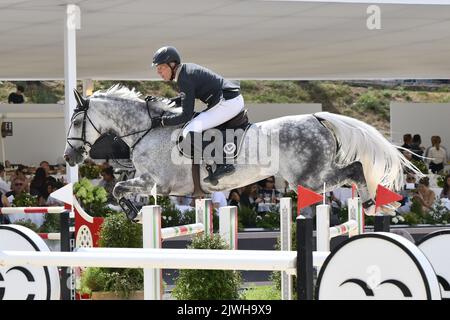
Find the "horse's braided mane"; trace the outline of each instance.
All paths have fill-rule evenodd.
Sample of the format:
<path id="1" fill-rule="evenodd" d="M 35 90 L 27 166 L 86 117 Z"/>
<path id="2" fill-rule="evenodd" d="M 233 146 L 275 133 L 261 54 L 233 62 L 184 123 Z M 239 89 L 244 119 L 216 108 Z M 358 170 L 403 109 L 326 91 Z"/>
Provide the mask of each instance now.
<path id="1" fill-rule="evenodd" d="M 109 89 L 96 91 L 90 98 L 102 98 L 123 100 L 135 102 L 140 103 L 145 103 L 145 100 L 142 99 L 142 94 L 133 88 L 130 90 L 128 87 L 117 84 L 110 87 Z M 174 109 L 175 103 L 168 99 L 163 97 L 158 97 L 157 99 L 149 103 L 150 108 L 160 109 L 165 111 L 168 110 L 174 113 L 179 113 L 179 109 L 175 108 Z"/>

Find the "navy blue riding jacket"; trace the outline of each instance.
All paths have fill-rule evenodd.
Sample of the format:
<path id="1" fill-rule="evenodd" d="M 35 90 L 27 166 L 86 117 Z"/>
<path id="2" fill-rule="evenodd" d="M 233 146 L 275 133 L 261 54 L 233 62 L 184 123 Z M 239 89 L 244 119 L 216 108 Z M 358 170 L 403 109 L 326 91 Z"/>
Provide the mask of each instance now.
<path id="1" fill-rule="evenodd" d="M 178 68 L 181 68 L 178 75 L 177 82 L 179 89 L 179 93 L 183 92 L 185 97 L 181 104 L 183 110 L 181 114 L 177 115 L 169 115 L 162 118 L 164 126 L 168 125 L 172 126 L 185 123 L 193 117 L 194 109 L 195 99 L 199 99 L 206 104 L 208 109 L 217 104 L 222 98 L 231 99 L 238 96 L 240 88 L 239 82 L 226 80 L 221 76 L 202 66 L 192 63 L 184 63 Z"/>

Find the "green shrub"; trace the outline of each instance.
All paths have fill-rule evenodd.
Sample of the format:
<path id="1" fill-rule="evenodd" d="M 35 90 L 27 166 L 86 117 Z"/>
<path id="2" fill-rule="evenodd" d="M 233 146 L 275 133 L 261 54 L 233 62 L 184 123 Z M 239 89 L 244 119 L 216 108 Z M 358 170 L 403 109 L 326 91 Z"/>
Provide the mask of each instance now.
<path id="1" fill-rule="evenodd" d="M 281 294 L 280 290 L 275 290 L 277 289 L 273 286 L 258 286 L 254 287 L 250 287 L 244 291 L 242 299 L 247 300 L 281 300 Z"/>
<path id="2" fill-rule="evenodd" d="M 246 206 L 241 206 L 238 210 L 238 215 L 239 225 L 239 229 L 256 227 L 256 219 L 257 215 L 255 210 Z"/>
<path id="3" fill-rule="evenodd" d="M 32 196 L 31 194 L 23 192 L 18 195 L 14 197 L 12 204 L 13 207 L 34 207 L 38 206 L 38 197 L 36 196 Z"/>
<path id="4" fill-rule="evenodd" d="M 79 170 L 80 177 L 88 179 L 96 179 L 100 178 L 101 168 L 100 166 L 93 164 L 83 164 L 85 165 L 80 165 Z"/>
<path id="5" fill-rule="evenodd" d="M 260 228 L 271 229 L 279 229 L 280 227 L 280 216 L 279 212 L 271 212 L 269 211 L 262 215 L 258 215 L 256 218 L 256 226 Z"/>
<path id="6" fill-rule="evenodd" d="M 101 247 L 124 248 L 142 248 L 142 225 L 129 221 L 123 212 L 110 214 L 105 218 L 101 227 L 99 243 Z"/>
<path id="7" fill-rule="evenodd" d="M 111 291 L 123 298 L 128 298 L 131 292 L 143 289 L 143 269 L 109 268 L 87 268 L 82 275 L 81 282 L 82 292 L 103 291 Z M 124 248 L 142 248 L 142 225 L 134 223 L 128 220 L 124 213 L 115 213 L 107 216 L 104 221 L 100 230 L 100 238 L 99 242 L 101 247 Z"/>
<path id="8" fill-rule="evenodd" d="M 39 227 L 33 222 L 29 219 L 22 219 L 14 221 L 14 224 L 20 225 L 32 230 L 35 232 L 39 232 Z"/>
<path id="9" fill-rule="evenodd" d="M 413 165 L 417 167 L 423 174 L 428 174 L 429 172 L 428 168 L 425 163 L 421 160 L 416 160 L 414 159 L 410 161 Z"/>
<path id="10" fill-rule="evenodd" d="M 240 272 L 231 270 L 211 270 L 189 269 L 184 269 L 179 272 L 172 295 L 179 300 L 235 300 L 240 298 L 239 290 L 242 282 Z M 228 249 L 228 245 L 218 235 L 210 236 L 199 235 L 194 237 L 192 243 L 189 247 L 191 249 Z"/>
<path id="11" fill-rule="evenodd" d="M 118 296 L 125 299 L 129 298 L 132 292 L 140 290 L 143 290 L 143 269 L 124 269 L 102 268 L 88 268 L 83 273 L 81 280 L 81 293 L 91 293 L 97 291 L 106 291 L 113 292 Z"/>
<path id="12" fill-rule="evenodd" d="M 279 271 L 273 271 L 270 277 L 270 280 L 273 281 L 274 287 L 274 291 L 282 292 L 281 291 L 281 272 Z M 291 227 L 291 248 L 292 252 L 297 250 L 296 235 L 296 223 L 293 223 Z M 293 276 L 293 281 L 294 299 L 298 299 L 296 297 L 296 276 Z M 277 250 L 281 250 L 281 240 L 282 239 L 278 238 L 274 249 Z"/>
<path id="13" fill-rule="evenodd" d="M 58 214 L 45 214 L 45 219 L 43 223 L 39 228 L 39 232 L 44 233 L 49 233 L 60 232 L 60 215 Z"/>

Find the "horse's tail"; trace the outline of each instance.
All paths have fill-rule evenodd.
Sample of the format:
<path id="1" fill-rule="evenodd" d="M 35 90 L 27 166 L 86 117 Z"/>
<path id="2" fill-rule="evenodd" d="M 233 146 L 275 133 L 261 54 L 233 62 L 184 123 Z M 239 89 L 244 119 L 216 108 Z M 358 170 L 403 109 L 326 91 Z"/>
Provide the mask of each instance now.
<path id="1" fill-rule="evenodd" d="M 361 121 L 345 116 L 323 112 L 315 113 L 316 118 L 327 120 L 323 124 L 334 132 L 338 144 L 337 161 L 342 164 L 347 165 L 355 161 L 361 162 L 369 191 L 372 196 L 375 196 L 377 185 L 380 184 L 390 189 L 398 190 L 404 185 L 404 168 L 407 168 L 422 177 L 422 173 L 412 163 L 408 161 L 398 149 L 392 144 L 378 131 L 373 127 Z"/>

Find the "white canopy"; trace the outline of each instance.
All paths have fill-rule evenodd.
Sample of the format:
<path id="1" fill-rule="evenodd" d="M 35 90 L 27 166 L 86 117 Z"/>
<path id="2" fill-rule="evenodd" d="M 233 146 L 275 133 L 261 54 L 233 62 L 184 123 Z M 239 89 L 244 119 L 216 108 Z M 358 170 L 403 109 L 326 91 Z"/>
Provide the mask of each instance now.
<path id="1" fill-rule="evenodd" d="M 64 79 L 64 38 L 63 27 L 66 3 L 77 4 L 81 10 L 81 29 L 77 31 L 77 75 L 79 79 L 157 79 L 157 74 L 150 68 L 152 53 L 162 45 L 174 45 L 181 51 L 184 61 L 202 64 L 231 79 L 346 79 L 401 78 L 450 78 L 450 7 L 445 0 L 423 1 L 364 1 L 341 1 L 326 3 L 319 1 L 200 0 L 169 0 L 159 1 L 137 0 L 0 0 L 0 79 Z M 371 2 L 422 3 L 428 4 L 381 4 L 381 30 L 369 30 L 365 24 L 369 16 L 366 11 Z"/>

